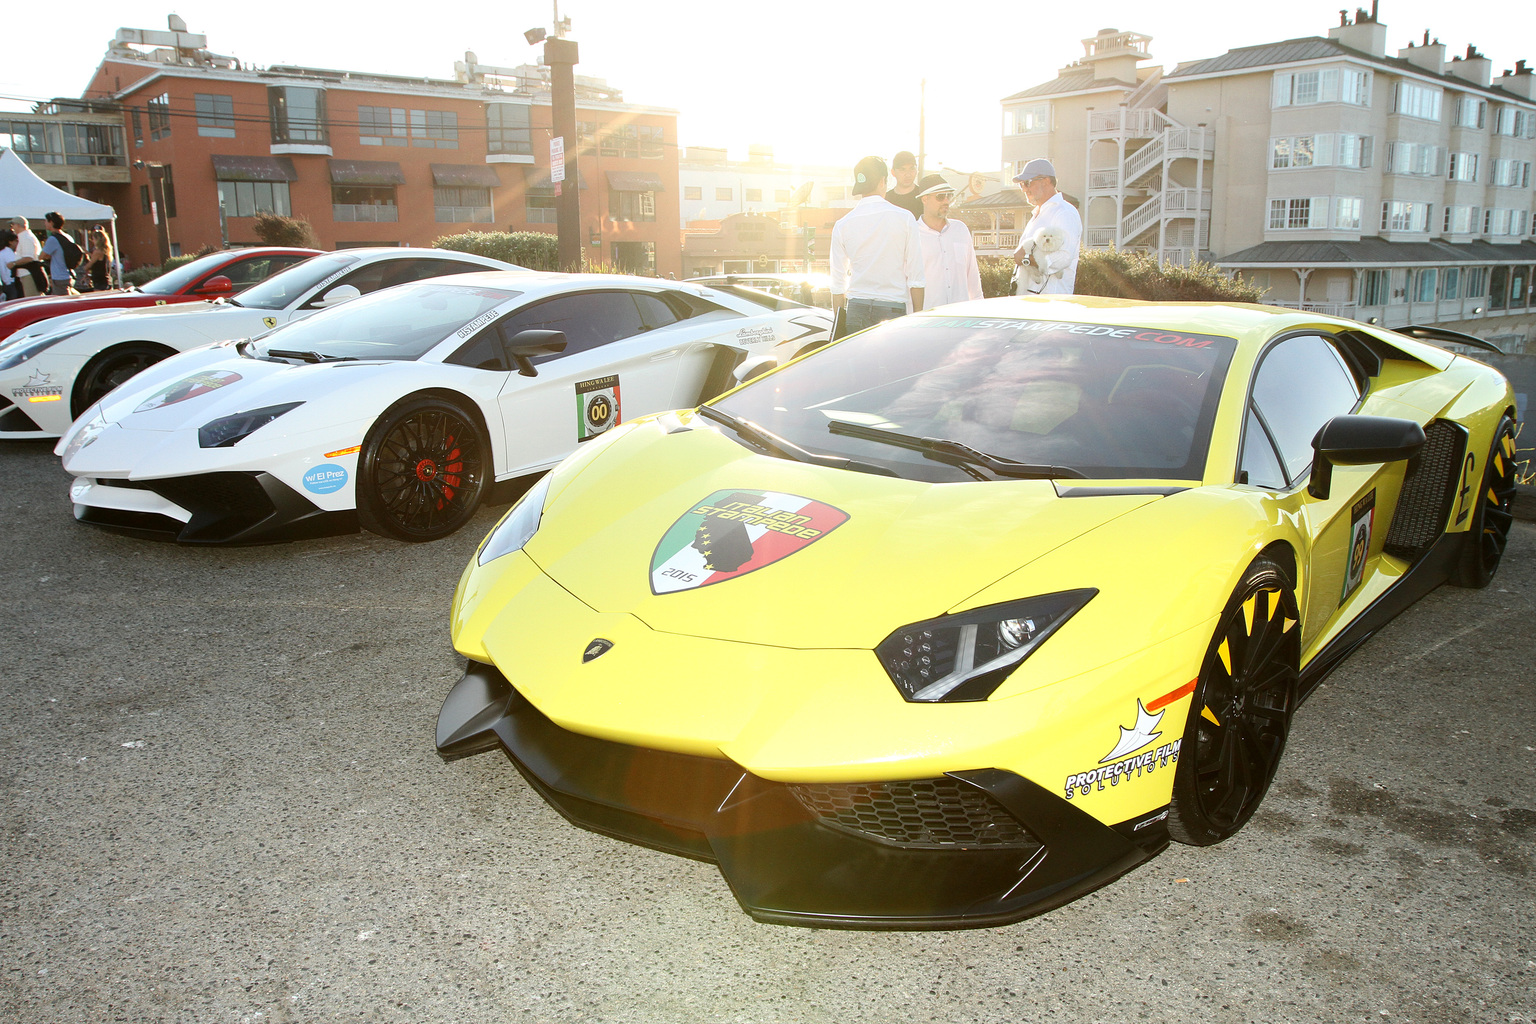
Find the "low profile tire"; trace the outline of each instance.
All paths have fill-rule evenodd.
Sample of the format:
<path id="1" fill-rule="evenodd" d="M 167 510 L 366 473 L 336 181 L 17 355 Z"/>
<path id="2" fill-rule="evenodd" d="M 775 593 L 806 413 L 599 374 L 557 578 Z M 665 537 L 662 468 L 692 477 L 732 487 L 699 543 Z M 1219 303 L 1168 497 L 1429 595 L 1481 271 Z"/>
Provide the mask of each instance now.
<path id="1" fill-rule="evenodd" d="M 1296 602 L 1290 581 L 1278 564 L 1261 557 L 1251 565 L 1223 612 L 1201 668 L 1179 754 L 1167 827 L 1173 840 L 1192 845 L 1213 845 L 1234 835 L 1254 813 L 1270 785 L 1282 755 L 1298 696 L 1300 637 Z"/>
<path id="2" fill-rule="evenodd" d="M 357 508 L 360 525 L 373 532 L 411 542 L 436 540 L 457 531 L 471 519 L 483 495 L 489 446 L 478 420 L 455 402 L 429 395 L 403 399 L 385 411 L 367 434 L 360 456 L 357 478 Z"/>
<path id="3" fill-rule="evenodd" d="M 93 404 L 142 371 L 174 354 L 173 350 L 150 343 L 131 343 L 110 349 L 92 358 L 82 369 L 77 377 L 71 400 L 71 413 L 76 419 Z"/>
<path id="4" fill-rule="evenodd" d="M 1500 564 L 1513 520 L 1512 506 L 1516 491 L 1515 430 L 1513 421 L 1506 414 L 1497 428 L 1481 479 L 1474 512 L 1460 559 L 1451 577 L 1451 583 L 1462 587 L 1483 588 L 1490 583 Z"/>

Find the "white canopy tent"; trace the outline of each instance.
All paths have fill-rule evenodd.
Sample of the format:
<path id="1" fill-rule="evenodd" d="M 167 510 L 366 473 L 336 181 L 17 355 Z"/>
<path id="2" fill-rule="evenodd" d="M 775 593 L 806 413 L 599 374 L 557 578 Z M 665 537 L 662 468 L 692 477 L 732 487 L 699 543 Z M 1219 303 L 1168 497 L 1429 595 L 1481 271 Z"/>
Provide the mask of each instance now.
<path id="1" fill-rule="evenodd" d="M 115 209 L 111 206 L 90 201 L 58 188 L 37 176 L 25 162 L 10 149 L 0 149 L 0 222 L 8 222 L 11 217 L 24 216 L 31 222 L 41 221 L 47 212 L 56 212 L 69 221 L 110 220 L 114 256 L 118 250 Z"/>

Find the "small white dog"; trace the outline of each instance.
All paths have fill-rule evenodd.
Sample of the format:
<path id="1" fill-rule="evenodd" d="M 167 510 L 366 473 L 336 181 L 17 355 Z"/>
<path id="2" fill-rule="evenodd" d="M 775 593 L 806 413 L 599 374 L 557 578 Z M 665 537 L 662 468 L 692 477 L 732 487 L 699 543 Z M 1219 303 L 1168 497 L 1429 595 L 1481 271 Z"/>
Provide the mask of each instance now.
<path id="1" fill-rule="evenodd" d="M 1043 290 L 1048 280 L 1048 275 L 1043 267 L 1029 264 L 1028 259 L 1033 256 L 1037 264 L 1044 263 L 1044 256 L 1062 250 L 1066 240 L 1064 232 L 1055 228 L 1045 228 L 1032 238 L 1026 240 L 1023 245 L 1022 253 L 1026 261 L 1016 265 L 1013 281 L 1015 286 L 1014 295 L 1038 294 Z"/>

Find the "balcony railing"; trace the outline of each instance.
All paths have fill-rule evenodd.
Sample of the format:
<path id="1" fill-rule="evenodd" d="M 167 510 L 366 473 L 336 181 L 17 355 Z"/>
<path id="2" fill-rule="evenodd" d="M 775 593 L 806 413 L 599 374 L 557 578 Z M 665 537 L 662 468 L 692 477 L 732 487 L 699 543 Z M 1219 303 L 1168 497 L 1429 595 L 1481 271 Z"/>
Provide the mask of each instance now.
<path id="1" fill-rule="evenodd" d="M 1005 249 L 1011 252 L 1019 245 L 1019 231 L 994 231 L 972 232 L 973 248 L 979 251 Z"/>
<path id="2" fill-rule="evenodd" d="M 355 204 L 333 204 L 333 221 L 338 222 L 374 222 L 381 223 L 398 221 L 398 207 L 393 205 Z"/>
<path id="3" fill-rule="evenodd" d="M 493 223 L 493 209 L 488 206 L 435 206 L 435 222 L 440 223 Z"/>
<path id="4" fill-rule="evenodd" d="M 1118 108 L 1110 111 L 1097 111 L 1090 114 L 1089 129 L 1090 136 L 1152 137 L 1172 122 L 1159 111 L 1146 108 Z"/>
<path id="5" fill-rule="evenodd" d="M 1106 191 L 1114 191 L 1119 188 L 1121 180 L 1121 174 L 1118 168 L 1109 168 L 1107 169 L 1096 169 L 1089 172 L 1088 188 L 1089 192 Z"/>

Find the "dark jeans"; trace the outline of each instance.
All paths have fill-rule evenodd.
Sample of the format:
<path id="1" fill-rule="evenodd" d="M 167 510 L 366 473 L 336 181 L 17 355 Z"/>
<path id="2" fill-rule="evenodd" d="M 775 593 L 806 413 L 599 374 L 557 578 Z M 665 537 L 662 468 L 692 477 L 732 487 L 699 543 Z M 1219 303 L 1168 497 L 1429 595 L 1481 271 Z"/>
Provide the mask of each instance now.
<path id="1" fill-rule="evenodd" d="M 905 303 L 862 299 L 849 299 L 847 304 L 845 333 L 851 334 L 865 329 L 883 321 L 906 315 Z"/>

